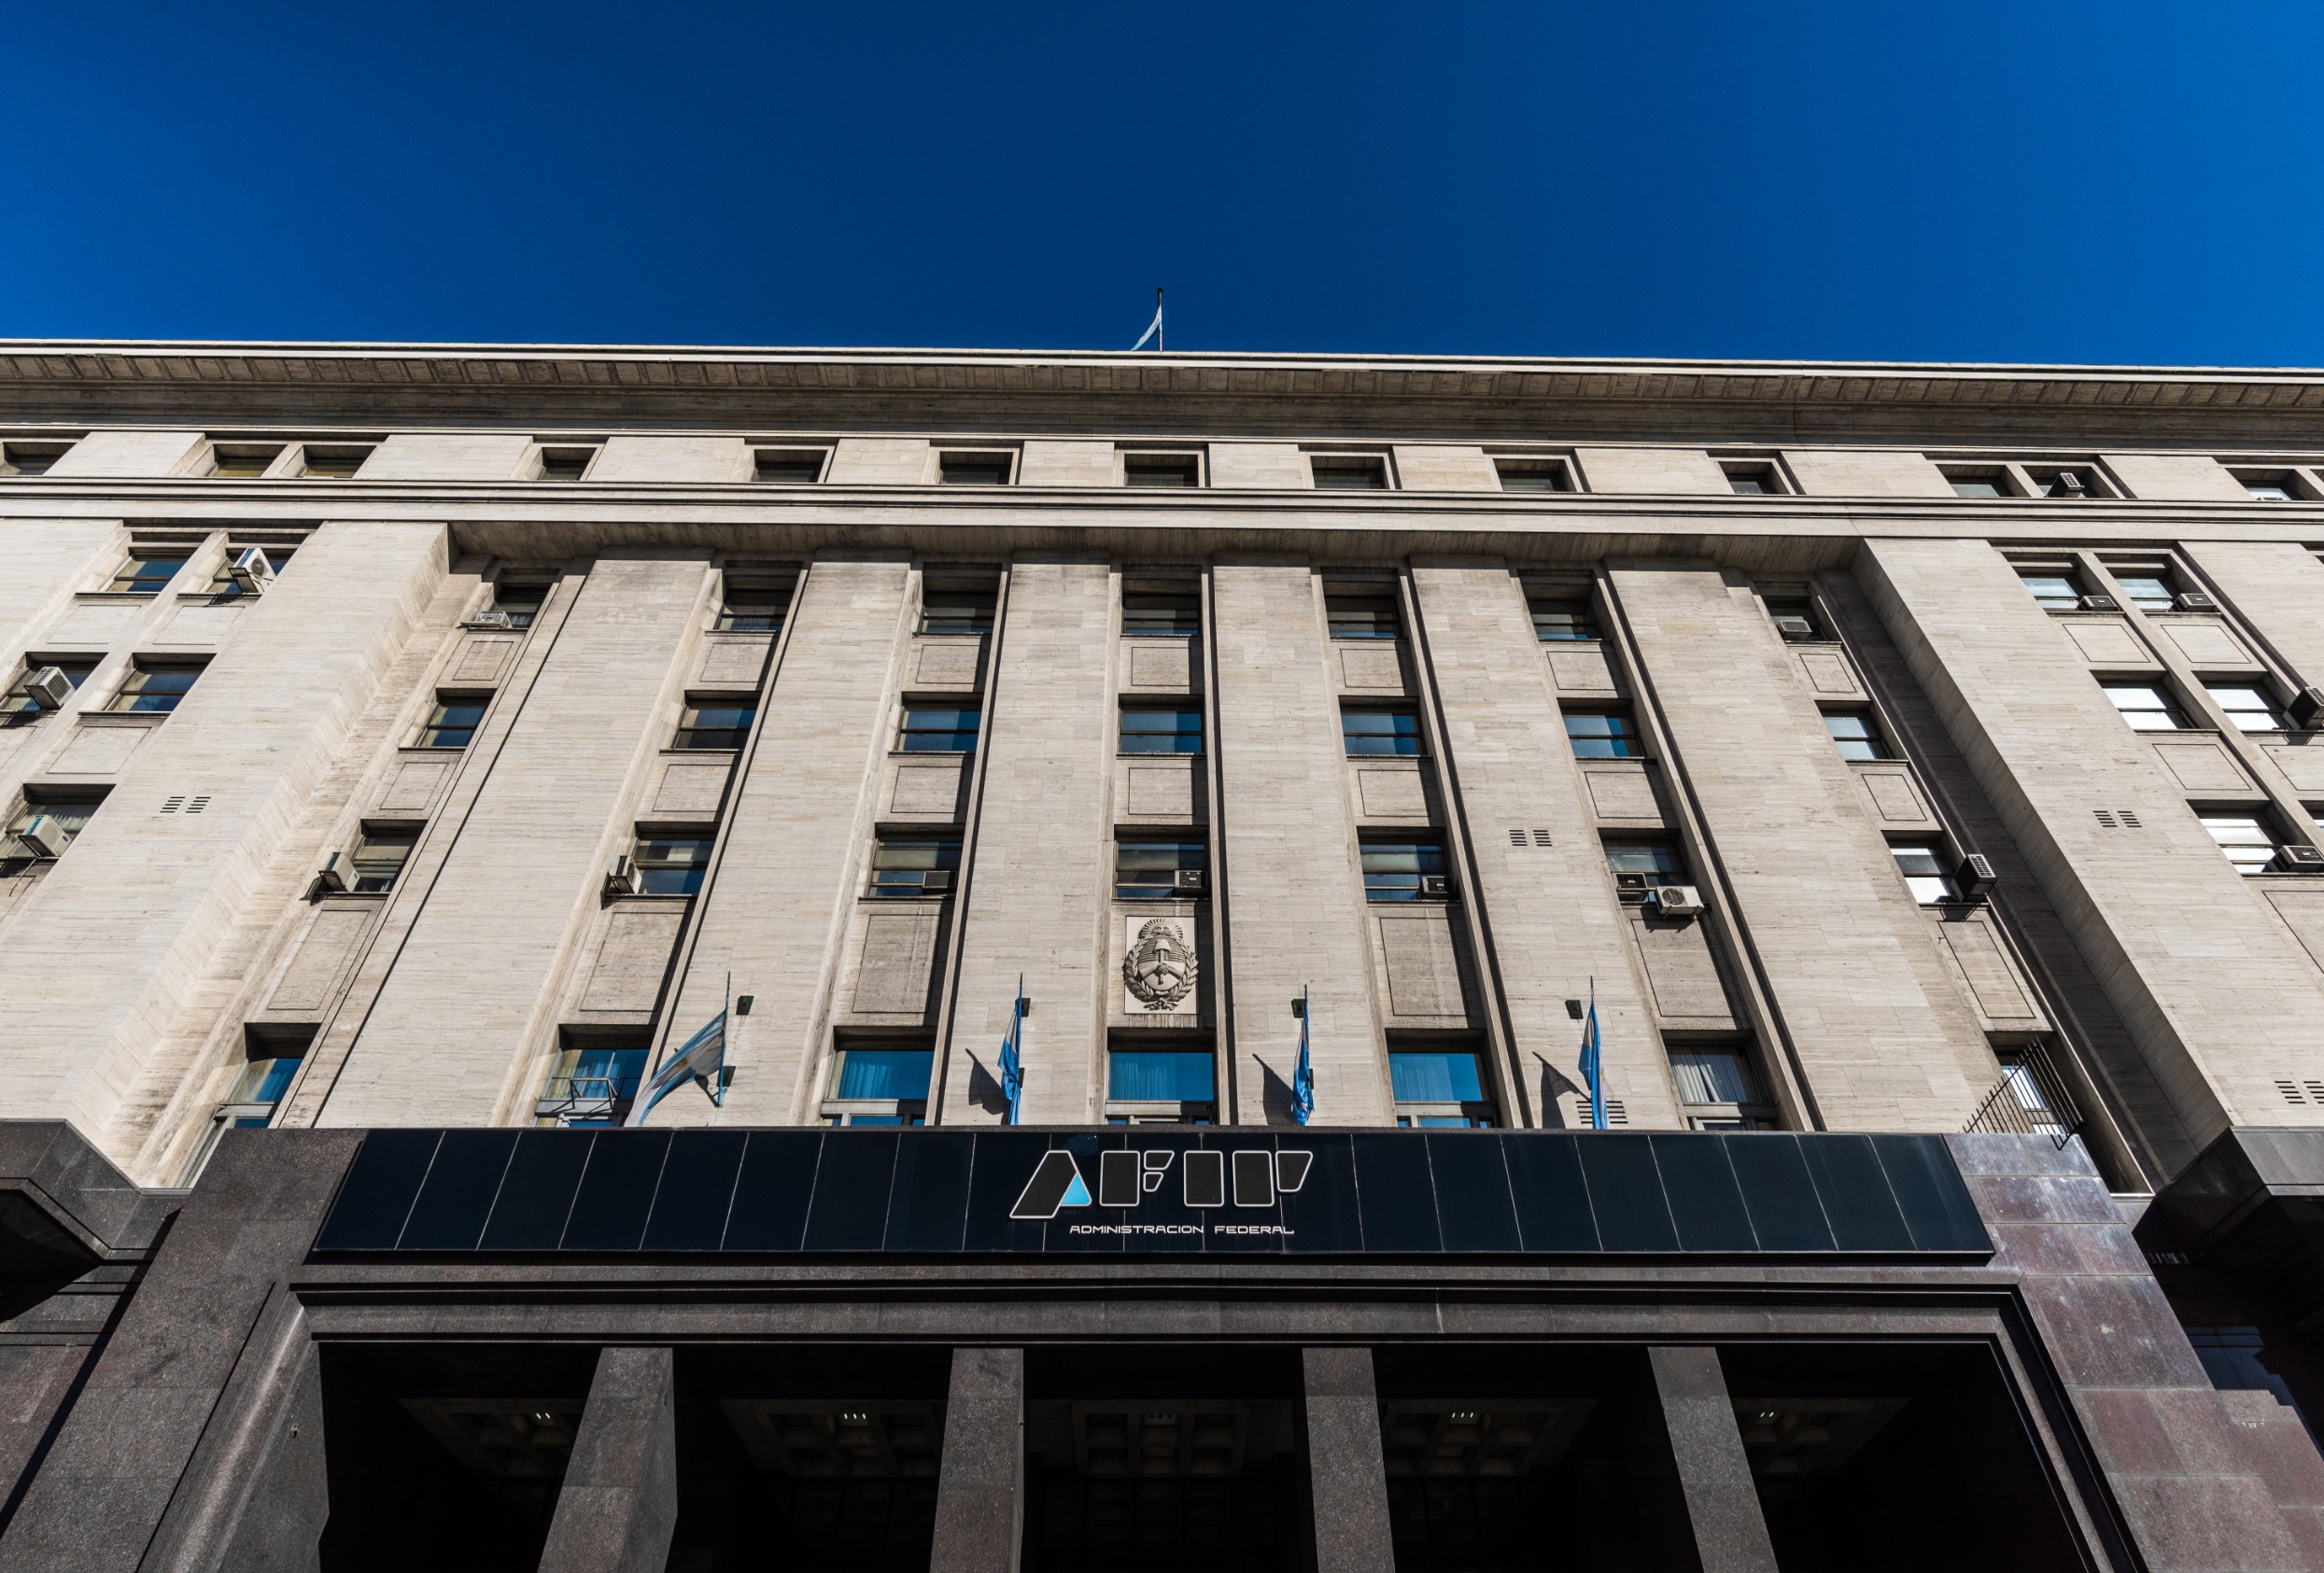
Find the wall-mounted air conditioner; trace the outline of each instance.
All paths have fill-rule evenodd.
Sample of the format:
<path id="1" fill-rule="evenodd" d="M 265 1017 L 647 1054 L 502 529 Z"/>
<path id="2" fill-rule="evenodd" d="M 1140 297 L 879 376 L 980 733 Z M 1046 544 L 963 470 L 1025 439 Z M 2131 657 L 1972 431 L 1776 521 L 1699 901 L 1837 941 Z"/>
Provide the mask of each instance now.
<path id="1" fill-rule="evenodd" d="M 923 893 L 933 893 L 948 892 L 952 888 L 954 871 L 943 869 L 933 869 L 923 872 L 921 888 Z"/>
<path id="2" fill-rule="evenodd" d="M 2120 610 L 2118 601 L 2111 596 L 2094 594 L 2083 596 L 2079 601 L 2084 610 L 2103 611 L 2117 611 Z"/>
<path id="3" fill-rule="evenodd" d="M 35 671 L 26 681 L 25 692 L 36 707 L 43 710 L 59 710 L 68 702 L 75 689 L 68 676 L 61 667 L 49 665 Z"/>
<path id="4" fill-rule="evenodd" d="M 1668 917 L 1697 915 L 1704 910 L 1704 904 L 1697 887 L 1670 885 L 1654 887 L 1651 892 L 1655 905 L 1661 915 Z"/>
<path id="5" fill-rule="evenodd" d="M 253 546 L 244 549 L 231 559 L 228 571 L 234 584 L 244 592 L 254 594 L 261 593 L 271 584 L 275 575 L 273 565 L 262 548 Z"/>
<path id="6" fill-rule="evenodd" d="M 2285 871 L 2302 873 L 2324 873 L 2324 850 L 2305 845 L 2292 845 L 2280 848 L 2277 859 L 2278 865 Z"/>
<path id="7" fill-rule="evenodd" d="M 349 860 L 344 851 L 334 850 L 328 854 L 317 870 L 310 891 L 311 896 L 343 892 L 348 889 Z"/>
<path id="8" fill-rule="evenodd" d="M 1452 893 L 1451 878 L 1444 875 L 1421 875 L 1420 879 L 1420 893 L 1423 898 L 1435 899 L 1449 899 Z"/>
<path id="9" fill-rule="evenodd" d="M 38 858 L 52 859 L 58 858 L 69 842 L 70 835 L 63 825 L 51 816 L 37 815 L 17 832 L 17 838 Z"/>
<path id="10" fill-rule="evenodd" d="M 1963 896 L 1973 898 L 1982 895 L 1994 882 L 1995 876 L 1990 861 L 1982 855 L 1971 852 L 1964 856 L 1954 872 L 1954 883 Z"/>
<path id="11" fill-rule="evenodd" d="M 640 878 L 632 859 L 627 856 L 617 856 L 606 876 L 605 892 L 608 895 L 632 895 L 640 892 Z"/>
<path id="12" fill-rule="evenodd" d="M 2176 604 L 2180 610 L 2201 611 L 2216 611 L 2219 610 L 2217 602 L 2206 594 L 2199 592 L 2181 592 L 2175 597 Z"/>
<path id="13" fill-rule="evenodd" d="M 1173 871 L 1173 894 L 1191 895 L 1203 893 L 1205 884 L 1204 871 L 1200 869 L 1180 869 Z"/>

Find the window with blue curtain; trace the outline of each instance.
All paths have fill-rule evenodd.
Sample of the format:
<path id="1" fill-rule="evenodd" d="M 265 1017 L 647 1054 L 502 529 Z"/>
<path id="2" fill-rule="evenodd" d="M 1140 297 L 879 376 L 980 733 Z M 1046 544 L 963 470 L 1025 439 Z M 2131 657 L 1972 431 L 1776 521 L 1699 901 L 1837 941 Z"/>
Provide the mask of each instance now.
<path id="1" fill-rule="evenodd" d="M 1389 1056 L 1393 1097 L 1399 1103 L 1472 1103 L 1486 1102 L 1477 1059 L 1473 1051 L 1392 1051 Z"/>
<path id="2" fill-rule="evenodd" d="M 1215 1059 L 1210 1051 L 1116 1050 L 1109 1057 L 1107 1098 L 1119 1102 L 1209 1102 L 1215 1099 Z"/>
<path id="3" fill-rule="evenodd" d="M 840 1101 L 925 1101 L 932 1077 L 933 1051 L 925 1048 L 852 1048 L 842 1051 L 834 1098 Z"/>

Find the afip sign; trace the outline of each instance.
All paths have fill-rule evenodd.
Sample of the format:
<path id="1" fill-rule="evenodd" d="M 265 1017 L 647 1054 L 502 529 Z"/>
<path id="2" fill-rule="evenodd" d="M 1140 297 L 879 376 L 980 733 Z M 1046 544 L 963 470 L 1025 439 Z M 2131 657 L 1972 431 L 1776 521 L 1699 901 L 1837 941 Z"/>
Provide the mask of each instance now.
<path id="1" fill-rule="evenodd" d="M 1174 1160 L 1177 1161 L 1183 1201 L 1190 1209 L 1214 1209 L 1228 1206 L 1231 1172 L 1232 1206 L 1246 1208 L 1273 1207 L 1278 1196 L 1298 1193 L 1307 1178 L 1315 1156 L 1310 1151 L 1189 1149 L 1180 1154 L 1166 1150 L 1108 1150 L 1098 1154 L 1098 1183 L 1094 1204 L 1104 1209 L 1131 1210 L 1166 1183 Z M 1046 1151 L 1010 1213 L 1012 1220 L 1049 1221 L 1064 1209 L 1092 1206 L 1092 1196 L 1073 1153 L 1059 1148 Z"/>

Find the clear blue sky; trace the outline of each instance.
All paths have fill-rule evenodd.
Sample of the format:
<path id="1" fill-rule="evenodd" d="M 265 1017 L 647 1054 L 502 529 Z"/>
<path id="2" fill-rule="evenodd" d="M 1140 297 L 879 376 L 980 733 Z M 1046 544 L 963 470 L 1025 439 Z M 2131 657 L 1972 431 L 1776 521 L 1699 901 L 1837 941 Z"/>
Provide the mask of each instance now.
<path id="1" fill-rule="evenodd" d="M 762 5 L 74 3 L 12 7 L 0 116 L 0 335 L 1126 348 L 1167 285 L 1173 348 L 2324 365 L 2323 6 L 1967 0 L 1960 4 L 1221 4 Z"/>

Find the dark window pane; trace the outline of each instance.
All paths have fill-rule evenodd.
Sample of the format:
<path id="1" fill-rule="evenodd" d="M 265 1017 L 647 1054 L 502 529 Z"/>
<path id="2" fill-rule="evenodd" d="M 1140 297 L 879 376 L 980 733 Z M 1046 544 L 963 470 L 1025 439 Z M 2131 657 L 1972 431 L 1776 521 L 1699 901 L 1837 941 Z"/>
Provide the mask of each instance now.
<path id="1" fill-rule="evenodd" d="M 1400 843 L 1368 841 L 1361 844 L 1361 862 L 1367 898 L 1375 901 L 1409 901 L 1420 898 L 1423 877 L 1443 875 L 1444 866 L 1442 846 L 1434 841 Z"/>
<path id="2" fill-rule="evenodd" d="M 1200 711 L 1125 709 L 1121 715 L 1120 751 L 1130 753 L 1195 754 L 1202 752 L 1202 716 Z"/>
<path id="3" fill-rule="evenodd" d="M 1648 883 L 1662 884 L 1678 882 L 1683 876 L 1683 864 L 1675 849 L 1662 845 L 1643 843 L 1609 843 L 1606 849 L 1608 865 L 1614 874 L 1640 874 L 1648 877 Z"/>
<path id="4" fill-rule="evenodd" d="M 841 1101 L 924 1101 L 928 1094 L 933 1068 L 933 1050 L 906 1048 L 888 1049 L 852 1048 L 843 1051 L 833 1098 Z"/>
<path id="5" fill-rule="evenodd" d="M 507 613 L 512 626 L 520 628 L 530 627 L 546 596 L 547 586 L 540 583 L 502 583 L 495 585 L 494 610 Z"/>
<path id="6" fill-rule="evenodd" d="M 957 872 L 961 844 L 955 840 L 902 841 L 881 840 L 874 849 L 871 895 L 877 898 L 915 898 L 926 894 L 944 894 L 950 892 L 951 882 L 948 878 L 934 892 L 927 889 L 926 876 L 933 871 Z"/>
<path id="7" fill-rule="evenodd" d="M 185 555 L 139 555 L 127 558 L 106 587 L 114 592 L 153 596 L 162 590 L 188 560 Z"/>
<path id="8" fill-rule="evenodd" d="M 1578 597 L 1537 598 L 1529 602 L 1536 638 L 1544 641 L 1579 641 L 1598 639 L 1599 633 L 1587 598 Z"/>
<path id="9" fill-rule="evenodd" d="M 1318 457 L 1312 461 L 1314 484 L 1317 489 L 1386 489 L 1387 482 L 1383 464 L 1375 459 L 1340 460 Z"/>
<path id="10" fill-rule="evenodd" d="M 480 699 L 440 700 L 431 709 L 428 723 L 424 725 L 416 746 L 433 748 L 464 748 L 469 744 L 486 709 L 486 701 Z"/>
<path id="11" fill-rule="evenodd" d="M 900 736 L 900 747 L 903 751 L 973 752 L 977 747 L 980 719 L 977 710 L 915 708 L 905 710 Z"/>
<path id="12" fill-rule="evenodd" d="M 755 717 L 754 705 L 689 705 L 684 710 L 671 747 L 680 750 L 739 750 L 743 746 Z"/>
<path id="13" fill-rule="evenodd" d="M 1614 713 L 1568 712 L 1563 719 L 1575 756 L 1585 758 L 1618 758 L 1636 757 L 1641 753 L 1634 723 L 1627 716 Z"/>
<path id="14" fill-rule="evenodd" d="M 1570 481 L 1563 465 L 1553 461 L 1503 460 L 1497 467 L 1502 490 L 1513 492 L 1560 493 L 1572 490 Z"/>
<path id="15" fill-rule="evenodd" d="M 716 625 L 719 629 L 750 632 L 780 632 L 792 597 L 792 585 L 786 583 L 731 579 L 725 585 L 721 610 Z"/>
<path id="16" fill-rule="evenodd" d="M 1134 456 L 1125 458 L 1125 481 L 1131 486 L 1194 487 L 1199 485 L 1199 464 L 1193 456 Z"/>
<path id="17" fill-rule="evenodd" d="M 357 892 L 383 892 L 391 889 L 413 850 L 416 838 L 416 831 L 366 833 L 355 850 L 352 861 L 355 878 L 352 889 Z"/>
<path id="18" fill-rule="evenodd" d="M 1123 633 L 1141 635 L 1189 635 L 1201 632 L 1200 597 L 1191 592 L 1182 593 L 1126 593 L 1123 597 Z"/>
<path id="19" fill-rule="evenodd" d="M 1109 1056 L 1107 1098 L 1120 1102 L 1211 1102 L 1215 1096 L 1215 1059 L 1209 1050 L 1185 1052 L 1115 1049 Z"/>
<path id="20" fill-rule="evenodd" d="M 1327 596 L 1327 614 L 1331 637 L 1337 639 L 1395 639 L 1400 627 L 1396 598 L 1387 595 L 1373 596 L 1339 594 Z"/>
<path id="21" fill-rule="evenodd" d="M 639 839 L 632 858 L 639 876 L 641 894 L 691 894 L 698 892 L 714 842 L 705 837 L 656 837 Z"/>
<path id="22" fill-rule="evenodd" d="M 981 633 L 993 630 L 998 592 L 991 587 L 965 589 L 938 587 L 929 588 L 923 595 L 922 632 L 936 634 Z"/>
<path id="23" fill-rule="evenodd" d="M 1125 842 L 1118 845 L 1116 897 L 1131 899 L 1162 899 L 1175 894 L 1176 874 L 1182 869 L 1203 869 L 1206 864 L 1206 850 L 1201 843 L 1176 842 Z"/>
<path id="24" fill-rule="evenodd" d="M 1368 755 L 1416 756 L 1424 752 L 1416 711 L 1382 709 L 1347 709 L 1343 710 L 1343 724 L 1345 751 L 1350 756 Z"/>
<path id="25" fill-rule="evenodd" d="M 1391 1052 L 1389 1058 L 1393 1096 L 1398 1103 L 1476 1103 L 1485 1101 L 1476 1054 L 1464 1051 Z"/>
<path id="26" fill-rule="evenodd" d="M 946 454 L 940 460 L 940 477 L 943 484 L 996 485 L 1007 484 L 1010 466 L 1009 456 L 1004 454 Z"/>

